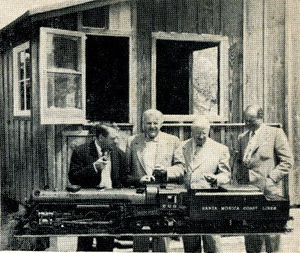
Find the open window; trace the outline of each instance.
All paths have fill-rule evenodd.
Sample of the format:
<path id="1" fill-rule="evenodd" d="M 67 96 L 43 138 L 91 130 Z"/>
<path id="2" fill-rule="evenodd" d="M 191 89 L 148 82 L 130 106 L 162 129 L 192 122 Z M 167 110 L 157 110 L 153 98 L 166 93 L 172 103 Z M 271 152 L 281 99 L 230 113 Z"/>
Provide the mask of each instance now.
<path id="1" fill-rule="evenodd" d="M 30 116 L 31 108 L 31 67 L 30 46 L 29 41 L 25 43 L 18 46 L 13 49 L 13 56 L 14 82 L 14 87 L 13 91 L 14 95 L 14 116 Z"/>
<path id="2" fill-rule="evenodd" d="M 152 106 L 156 108 L 166 115 L 166 119 L 172 121 L 182 121 L 182 119 L 189 120 L 189 115 L 196 114 L 206 114 L 213 121 L 226 121 L 226 114 L 227 108 L 226 97 L 226 93 L 228 69 L 228 43 L 227 38 L 217 35 L 208 35 L 188 34 L 164 33 L 160 32 L 158 33 L 153 33 L 152 62 Z"/>
<path id="3" fill-rule="evenodd" d="M 41 124 L 79 124 L 85 122 L 85 33 L 47 28 L 41 28 L 40 33 L 40 94 Z"/>

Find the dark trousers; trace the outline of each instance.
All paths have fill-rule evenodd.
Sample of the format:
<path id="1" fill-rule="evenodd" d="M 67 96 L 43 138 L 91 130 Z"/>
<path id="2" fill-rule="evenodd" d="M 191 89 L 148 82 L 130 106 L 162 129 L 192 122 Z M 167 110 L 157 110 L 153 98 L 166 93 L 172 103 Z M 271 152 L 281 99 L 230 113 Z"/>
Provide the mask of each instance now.
<path id="1" fill-rule="evenodd" d="M 93 237 L 78 237 L 78 242 L 77 251 L 113 251 L 114 245 L 114 237 L 96 237 L 96 242 L 97 240 L 96 247 L 93 247 Z"/>
<path id="2" fill-rule="evenodd" d="M 201 236 L 183 236 L 184 252 L 194 253 L 198 252 L 197 253 L 203 252 L 201 250 L 201 244 L 202 246 L 201 239 L 203 243 L 203 251 L 207 253 L 212 253 L 217 252 L 216 243 L 214 238 L 213 237 L 213 236 L 208 235 L 205 235 Z"/>
<path id="3" fill-rule="evenodd" d="M 280 239 L 280 235 L 274 234 L 272 235 L 246 235 L 245 238 L 245 246 L 247 253 L 258 253 L 262 252 L 262 247 L 264 242 L 265 242 L 266 252 L 277 252 L 279 249 Z"/>
<path id="4" fill-rule="evenodd" d="M 137 237 L 134 237 L 133 240 L 133 251 L 136 252 L 148 252 L 151 247 L 152 249 L 152 252 L 166 252 L 168 246 L 167 245 L 167 239 L 162 237 L 153 237 L 152 240 L 152 247 L 151 246 L 150 237 L 148 236 L 141 236 Z"/>

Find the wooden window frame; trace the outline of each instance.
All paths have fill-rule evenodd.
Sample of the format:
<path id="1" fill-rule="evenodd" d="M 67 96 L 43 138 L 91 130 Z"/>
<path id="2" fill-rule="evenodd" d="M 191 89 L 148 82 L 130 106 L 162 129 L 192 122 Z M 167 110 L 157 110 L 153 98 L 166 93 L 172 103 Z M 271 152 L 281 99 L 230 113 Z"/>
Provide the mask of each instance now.
<path id="1" fill-rule="evenodd" d="M 152 35 L 152 62 L 151 66 L 152 71 L 151 80 L 151 102 L 152 108 L 156 108 L 156 76 L 157 46 L 157 40 L 189 41 L 198 42 L 207 42 L 218 43 L 219 45 L 220 68 L 219 72 L 220 98 L 220 103 L 219 105 L 220 111 L 218 115 L 209 115 L 209 120 L 213 122 L 224 122 L 228 121 L 228 52 L 229 46 L 228 37 L 224 36 L 216 35 L 205 34 L 183 33 L 179 33 L 154 32 Z M 193 121 L 194 115 L 164 115 L 165 121 L 180 121 L 178 122 L 187 121 Z"/>
<path id="2" fill-rule="evenodd" d="M 23 51 L 26 51 L 26 49 L 30 49 L 30 42 L 28 41 L 24 43 L 19 45 L 14 48 L 13 49 L 13 96 L 14 106 L 13 110 L 14 112 L 14 116 L 19 117 L 19 116 L 24 117 L 30 117 L 31 115 L 31 109 L 28 110 L 21 110 L 20 107 L 20 99 L 19 86 L 19 82 L 23 81 L 25 84 L 28 80 L 31 86 L 32 75 L 28 78 L 26 78 L 26 66 L 24 66 L 24 78 L 23 80 L 19 80 L 19 76 L 18 73 L 19 69 L 18 62 L 18 54 Z M 25 92 L 24 101 L 26 101 L 27 100 L 26 95 L 26 90 L 25 88 Z M 30 63 L 31 61 L 31 55 L 30 57 Z M 31 104 L 30 107 L 31 108 Z"/>
<path id="3" fill-rule="evenodd" d="M 40 108 L 41 124 L 82 124 L 86 122 L 86 105 L 85 68 L 85 34 L 81 32 L 64 30 L 59 29 L 40 27 L 40 48 L 39 53 L 40 93 Z M 49 72 L 54 73 L 79 74 L 81 75 L 82 105 L 82 109 L 70 108 L 66 109 L 62 108 L 48 108 L 47 103 L 47 89 L 48 85 L 47 81 L 47 73 Z M 80 59 L 81 71 L 76 71 L 60 69 L 49 69 L 47 65 L 47 34 L 61 35 L 73 37 L 77 37 L 81 39 Z"/>

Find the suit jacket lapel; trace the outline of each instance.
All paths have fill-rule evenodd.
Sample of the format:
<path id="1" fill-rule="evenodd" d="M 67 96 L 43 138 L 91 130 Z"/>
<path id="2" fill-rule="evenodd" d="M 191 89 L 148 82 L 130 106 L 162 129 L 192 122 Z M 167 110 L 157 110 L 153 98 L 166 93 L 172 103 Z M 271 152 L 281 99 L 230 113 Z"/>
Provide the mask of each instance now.
<path id="1" fill-rule="evenodd" d="M 135 144 L 137 156 L 142 168 L 146 174 L 146 169 L 144 168 L 146 168 L 144 160 L 143 153 L 145 146 L 145 137 L 142 135 L 140 139 L 135 142 Z"/>
<path id="2" fill-rule="evenodd" d="M 192 139 L 191 139 L 184 145 L 183 150 L 183 152 L 185 160 L 187 167 L 188 171 L 189 170 L 191 169 L 190 165 L 191 166 L 193 156 Z"/>
<path id="3" fill-rule="evenodd" d="M 90 156 L 94 159 L 95 162 L 99 157 L 96 146 L 94 141 L 92 141 L 91 143 L 90 141 L 89 148 L 89 152 Z"/>

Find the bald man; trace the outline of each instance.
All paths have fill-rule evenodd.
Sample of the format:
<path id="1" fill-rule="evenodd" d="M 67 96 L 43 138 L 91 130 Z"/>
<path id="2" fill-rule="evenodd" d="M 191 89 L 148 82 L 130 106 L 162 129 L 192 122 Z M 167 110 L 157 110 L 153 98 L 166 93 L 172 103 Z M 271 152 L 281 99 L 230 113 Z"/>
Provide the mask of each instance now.
<path id="1" fill-rule="evenodd" d="M 185 160 L 186 171 L 185 180 L 186 188 L 209 189 L 216 185 L 228 184 L 230 180 L 230 171 L 229 160 L 230 156 L 228 148 L 224 145 L 217 142 L 209 138 L 210 123 L 206 117 L 202 116 L 197 116 L 197 120 L 194 121 L 192 125 L 192 138 L 184 142 L 182 149 Z M 185 252 L 201 252 L 201 244 L 203 243 L 204 252 L 217 252 L 216 240 L 217 236 L 207 236 L 189 236 L 183 237 L 184 248 Z"/>
<path id="2" fill-rule="evenodd" d="M 257 186 L 265 195 L 270 197 L 278 195 L 283 196 L 282 178 L 287 175 L 293 164 L 292 154 L 289 147 L 287 139 L 282 129 L 273 127 L 266 126 L 263 122 L 263 118 L 264 114 L 262 108 L 256 105 L 251 105 L 246 108 L 244 115 L 245 123 L 247 130 L 238 137 L 238 154 L 237 165 L 234 169 L 234 177 L 238 184 L 249 184 Z M 279 235 L 247 235 L 245 238 L 246 251 L 250 253 L 255 252 L 261 252 L 263 243 L 265 243 L 266 251 L 269 252 L 275 252 L 279 250 Z"/>
<path id="3" fill-rule="evenodd" d="M 181 152 L 179 139 L 177 137 L 160 131 L 163 123 L 163 115 L 160 111 L 153 109 L 149 109 L 143 113 L 143 133 L 130 137 L 127 144 L 126 151 L 126 156 L 128 172 L 127 181 L 128 185 L 139 186 L 150 182 L 156 179 L 152 176 L 154 169 L 159 169 L 167 171 L 167 178 L 169 182 L 177 182 L 183 179 L 184 171 L 184 159 Z M 135 237 L 134 240 L 133 250 L 137 252 L 149 251 L 150 242 L 149 237 Z M 167 240 L 159 237 L 153 237 L 152 242 L 152 252 L 164 252 L 167 248 Z"/>

